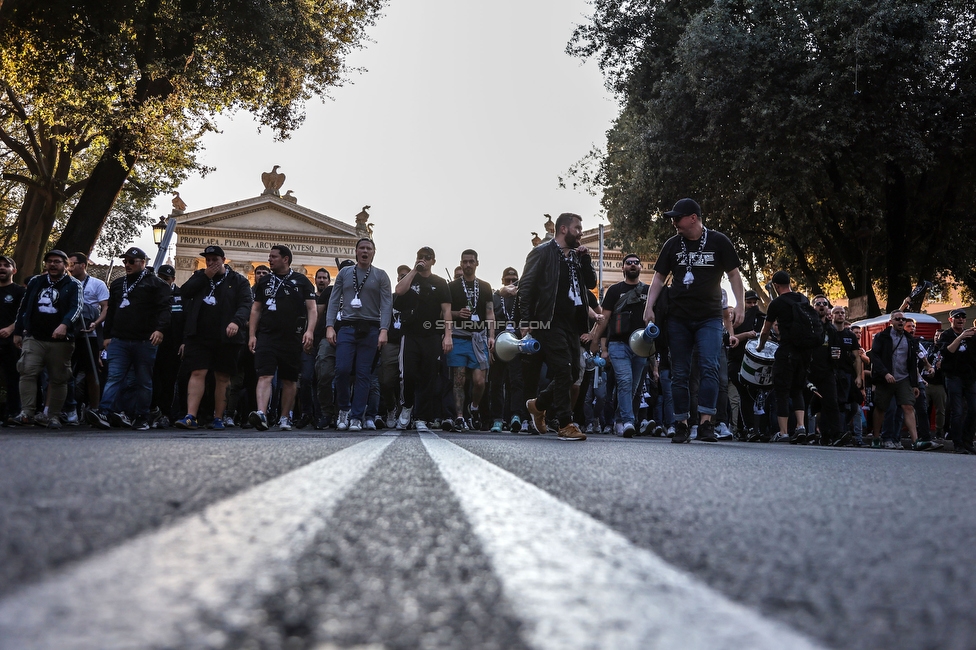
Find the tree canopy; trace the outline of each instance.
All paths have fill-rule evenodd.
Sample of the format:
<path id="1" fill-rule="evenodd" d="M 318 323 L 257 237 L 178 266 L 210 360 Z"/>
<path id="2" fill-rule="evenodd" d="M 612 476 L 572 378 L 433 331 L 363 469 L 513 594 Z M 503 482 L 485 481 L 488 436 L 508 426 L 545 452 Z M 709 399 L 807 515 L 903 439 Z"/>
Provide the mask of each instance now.
<path id="1" fill-rule="evenodd" d="M 349 71 L 344 62 L 349 52 L 365 40 L 365 29 L 376 21 L 384 0 L 49 0 L 7 0 L 0 5 L 0 138 L 18 161 L 4 165 L 4 180 L 23 186 L 24 197 L 17 219 L 16 258 L 32 271 L 69 199 L 75 198 L 70 216 L 66 219 L 56 245 L 70 250 L 90 250 L 133 171 L 141 168 L 132 193 L 166 191 L 193 170 L 203 170 L 196 159 L 201 134 L 214 127 L 211 121 L 218 113 L 239 110 L 251 112 L 279 138 L 285 138 L 303 122 L 305 102 L 341 84 Z"/>
<path id="2" fill-rule="evenodd" d="M 727 233 L 743 252 L 744 274 L 757 289 L 759 274 L 788 267 L 808 291 L 838 283 L 849 298 L 864 295 L 870 285 L 888 296 L 888 310 L 899 304 L 918 280 L 961 281 L 975 295 L 976 223 L 970 216 L 976 206 L 976 21 L 972 0 L 937 0 L 933 2 L 834 0 L 717 0 L 710 2 L 595 0 L 592 22 L 577 29 L 567 51 L 577 56 L 596 58 L 622 107 L 602 150 L 592 152 L 572 170 L 578 182 L 598 187 L 616 238 L 653 251 L 672 230 L 657 217 L 680 197 L 691 196 L 701 203 L 706 223 Z M 872 289 L 870 311 L 879 309 Z"/>

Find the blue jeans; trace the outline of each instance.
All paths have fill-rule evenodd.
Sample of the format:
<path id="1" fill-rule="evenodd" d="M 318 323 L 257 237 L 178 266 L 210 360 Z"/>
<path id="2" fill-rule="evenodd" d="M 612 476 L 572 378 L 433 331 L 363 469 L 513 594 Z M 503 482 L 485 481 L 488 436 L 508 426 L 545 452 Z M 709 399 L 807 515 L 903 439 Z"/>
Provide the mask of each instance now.
<path id="1" fill-rule="evenodd" d="M 617 404 L 615 422 L 620 423 L 634 423 L 635 418 L 633 408 L 634 392 L 637 387 L 643 370 L 648 359 L 635 355 L 627 343 L 615 341 L 609 343 L 609 357 L 616 378 L 617 394 Z"/>
<path id="2" fill-rule="evenodd" d="M 697 346 L 699 355 L 700 383 L 698 398 L 698 410 L 700 414 L 715 415 L 719 389 L 719 365 L 722 343 L 722 319 L 717 317 L 698 321 L 685 321 L 673 318 L 668 320 L 668 330 L 672 375 L 672 389 L 675 421 L 686 421 L 690 416 L 690 399 L 689 386 L 691 371 L 692 354 Z"/>
<path id="3" fill-rule="evenodd" d="M 373 372 L 373 365 L 378 353 L 377 347 L 379 328 L 372 325 L 364 335 L 357 337 L 357 327 L 353 325 L 345 325 L 338 330 L 336 344 L 336 400 L 340 410 L 350 410 L 350 419 L 364 420 Z M 351 404 L 350 401 L 350 381 L 354 382 Z"/>
<path id="4" fill-rule="evenodd" d="M 148 416 L 152 395 L 152 377 L 157 348 L 148 341 L 122 340 L 117 338 L 112 340 L 107 350 L 108 375 L 99 408 L 103 412 L 121 410 L 115 406 L 121 401 L 130 407 L 123 409 L 131 416 Z M 131 392 L 123 401 L 119 398 L 126 392 Z"/>

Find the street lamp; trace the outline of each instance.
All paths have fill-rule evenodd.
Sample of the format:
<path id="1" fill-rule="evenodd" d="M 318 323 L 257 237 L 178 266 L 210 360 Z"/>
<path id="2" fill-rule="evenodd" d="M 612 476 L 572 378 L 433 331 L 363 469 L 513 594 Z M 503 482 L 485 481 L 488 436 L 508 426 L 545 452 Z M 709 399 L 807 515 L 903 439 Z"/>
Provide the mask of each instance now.
<path id="1" fill-rule="evenodd" d="M 153 233 L 153 241 L 158 246 L 161 244 L 167 229 L 166 217 L 161 216 L 159 222 L 153 225 L 152 229 Z"/>

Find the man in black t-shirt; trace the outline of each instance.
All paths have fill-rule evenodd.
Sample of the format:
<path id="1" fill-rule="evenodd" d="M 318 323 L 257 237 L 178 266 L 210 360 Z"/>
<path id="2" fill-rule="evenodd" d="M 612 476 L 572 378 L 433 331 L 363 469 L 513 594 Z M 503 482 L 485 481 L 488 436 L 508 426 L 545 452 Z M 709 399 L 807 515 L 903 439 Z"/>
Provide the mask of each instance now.
<path id="1" fill-rule="evenodd" d="M 413 268 L 395 286 L 394 308 L 401 312 L 403 337 L 402 341 L 403 405 L 396 426 L 400 431 L 408 428 L 412 419 L 417 432 L 429 432 L 429 425 L 438 415 L 439 396 L 437 391 L 440 357 L 453 350 L 453 342 L 450 289 L 444 279 L 432 273 L 436 260 L 434 252 L 430 247 L 423 247 L 418 252 Z"/>
<path id="2" fill-rule="evenodd" d="M 0 422 L 19 414 L 21 408 L 19 392 L 19 376 L 17 365 L 20 355 L 20 350 L 13 342 L 17 312 L 25 292 L 25 286 L 12 282 L 17 268 L 13 258 L 0 254 L 0 370 L 4 374 L 6 389 L 6 412 L 0 414 Z"/>
<path id="3" fill-rule="evenodd" d="M 766 317 L 759 304 L 759 297 L 756 291 L 750 289 L 744 293 L 744 303 L 745 309 L 743 321 L 734 328 L 729 340 L 729 365 L 730 393 L 734 392 L 738 397 L 740 415 L 747 432 L 739 437 L 744 440 L 755 434 L 754 406 L 755 402 L 754 387 L 742 379 L 740 372 L 744 360 L 746 344 L 751 340 L 758 339 Z M 738 420 L 733 412 L 733 425 L 738 425 Z"/>
<path id="4" fill-rule="evenodd" d="M 629 339 L 633 331 L 642 327 L 647 298 L 648 286 L 640 282 L 641 262 L 636 254 L 624 256 L 622 269 L 624 280 L 610 287 L 605 294 L 602 304 L 604 319 L 598 323 L 590 348 L 593 353 L 602 352 L 602 356 L 611 363 L 616 381 L 617 402 L 615 420 L 617 434 L 627 438 L 633 437 L 636 432 L 633 399 L 639 387 L 640 379 L 647 364 L 647 359 L 636 355 L 629 346 Z"/>
<path id="5" fill-rule="evenodd" d="M 313 345 L 316 351 L 315 362 L 316 391 L 320 414 L 316 421 L 315 428 L 321 431 L 335 424 L 337 413 L 335 405 L 334 381 L 335 375 L 336 353 L 335 347 L 326 338 L 326 314 L 333 289 L 330 282 L 327 286 L 320 288 L 320 292 L 316 298 L 317 318 Z M 339 272 L 345 267 L 355 265 L 354 260 L 345 260 L 337 264 Z"/>
<path id="6" fill-rule="evenodd" d="M 952 440 L 955 453 L 976 454 L 976 449 L 973 445 L 973 431 L 976 424 L 976 343 L 973 339 L 976 334 L 976 326 L 966 329 L 966 312 L 960 308 L 950 312 L 951 328 L 943 332 L 939 340 L 939 348 L 942 353 L 942 364 L 951 417 L 947 439 Z"/>
<path id="7" fill-rule="evenodd" d="M 717 412 L 720 360 L 723 342 L 723 329 L 721 283 L 723 276 L 727 273 L 736 302 L 732 315 L 732 327 L 743 321 L 743 284 L 739 271 L 740 261 L 728 237 L 721 233 L 704 227 L 699 204 L 688 197 L 678 201 L 672 210 L 663 214 L 673 222 L 677 234 L 665 243 L 655 265 L 655 273 L 649 292 L 644 317 L 645 323 L 655 321 L 654 305 L 668 278 L 672 276 L 669 295 L 668 342 L 671 354 L 675 431 L 672 443 L 684 443 L 689 441 L 690 394 L 689 389 L 693 349 L 698 348 L 701 377 L 698 398 L 699 425 L 697 437 L 698 441 L 717 442 L 712 418 Z"/>
<path id="8" fill-rule="evenodd" d="M 507 418 L 509 423 L 509 430 L 514 433 L 519 433 L 522 428 L 522 421 L 526 416 L 523 395 L 523 384 L 521 355 L 517 355 L 509 362 L 502 361 L 493 352 L 489 374 L 490 404 L 494 419 L 491 431 L 500 434 Z M 503 270 L 502 285 L 493 295 L 493 303 L 496 337 L 503 332 L 508 332 L 515 336 L 519 335 L 515 317 L 518 281 L 518 271 L 511 266 Z"/>
<path id="9" fill-rule="evenodd" d="M 270 403 L 273 378 L 276 372 L 281 386 L 281 411 L 278 425 L 281 430 L 291 430 L 291 411 L 294 404 L 300 370 L 302 349 L 311 351 L 316 320 L 315 289 L 304 275 L 295 273 L 291 268 L 293 257 L 289 247 L 277 244 L 269 250 L 269 265 L 271 273 L 258 281 L 254 288 L 254 297 L 249 320 L 249 348 L 254 354 L 255 368 L 258 379 L 256 392 L 257 410 L 249 414 L 248 422 L 261 432 L 269 428 L 266 413 Z"/>
<path id="10" fill-rule="evenodd" d="M 863 387 L 863 364 L 860 354 L 861 347 L 858 338 L 847 325 L 845 307 L 835 305 L 831 310 L 832 325 L 837 332 L 836 346 L 839 350 L 839 354 L 832 348 L 831 353 L 835 363 L 834 368 L 838 400 L 840 435 L 834 446 L 842 446 L 849 443 L 853 429 L 848 429 L 847 423 L 854 417 L 860 419 L 860 400 L 855 398 Z"/>
<path id="11" fill-rule="evenodd" d="M 776 441 L 787 439 L 794 444 L 805 444 L 807 437 L 805 425 L 805 405 L 804 394 L 811 357 L 810 351 L 796 348 L 790 340 L 790 332 L 793 321 L 793 305 L 809 301 L 804 296 L 791 290 L 790 277 L 786 271 L 780 270 L 773 275 L 771 283 L 778 296 L 769 305 L 764 326 L 760 336 L 757 351 L 762 352 L 774 323 L 778 325 L 779 345 L 775 354 L 772 373 L 779 433 Z M 796 427 L 791 438 L 788 433 L 788 415 L 791 405 L 796 418 Z"/>

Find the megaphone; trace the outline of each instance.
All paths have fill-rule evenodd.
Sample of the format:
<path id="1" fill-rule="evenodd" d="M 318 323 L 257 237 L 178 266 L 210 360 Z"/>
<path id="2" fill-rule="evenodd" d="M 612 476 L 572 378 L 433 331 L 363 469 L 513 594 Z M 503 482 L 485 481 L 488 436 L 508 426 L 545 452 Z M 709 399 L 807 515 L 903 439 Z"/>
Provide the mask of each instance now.
<path id="1" fill-rule="evenodd" d="M 538 353 L 541 349 L 541 345 L 538 340 L 531 337 L 527 337 L 523 339 L 519 339 L 513 334 L 509 332 L 503 332 L 497 336 L 494 349 L 496 355 L 501 361 L 508 362 L 512 360 L 519 354 L 533 354 Z"/>
<path id="2" fill-rule="evenodd" d="M 629 341 L 629 346 L 635 355 L 646 358 L 649 357 L 655 353 L 655 339 L 660 335 L 660 330 L 655 323 L 649 323 L 645 328 L 636 330 L 631 335 Z"/>

